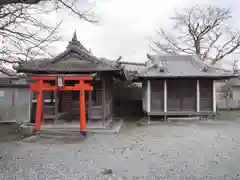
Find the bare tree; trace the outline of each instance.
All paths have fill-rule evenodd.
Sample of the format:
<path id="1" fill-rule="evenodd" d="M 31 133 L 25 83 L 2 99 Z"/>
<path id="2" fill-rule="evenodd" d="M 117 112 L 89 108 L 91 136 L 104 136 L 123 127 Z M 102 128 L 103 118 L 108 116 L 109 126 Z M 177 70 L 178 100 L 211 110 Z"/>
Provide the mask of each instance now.
<path id="1" fill-rule="evenodd" d="M 208 6 L 201 7 L 197 5 L 187 9 L 185 9 L 175 14 L 175 16 L 171 18 L 174 22 L 174 31 L 173 35 L 168 34 L 164 29 L 157 30 L 157 34 L 161 37 L 159 40 L 154 41 L 154 45 L 152 47 L 153 50 L 158 53 L 179 54 L 193 54 L 198 56 L 204 61 L 208 61 L 213 64 L 222 59 L 226 56 L 234 52 L 239 48 L 240 44 L 240 32 L 238 31 L 235 32 L 228 27 L 228 21 L 232 18 L 230 9 Z"/>
<path id="2" fill-rule="evenodd" d="M 81 10 L 79 9 L 78 2 L 79 4 L 80 0 L 0 0 L 0 8 L 6 5 L 12 4 L 26 4 L 30 5 L 42 3 L 51 2 L 55 5 L 55 10 L 58 10 L 63 8 L 68 10 L 74 14 L 81 19 L 88 21 L 92 23 L 94 23 L 98 21 L 94 20 L 94 15 L 92 11 L 91 13 L 91 9 Z M 86 1 L 87 3 L 87 0 Z"/>
<path id="3" fill-rule="evenodd" d="M 224 84 L 223 85 L 220 89 L 220 90 L 222 94 L 223 99 L 225 99 L 226 105 L 229 110 L 229 100 L 232 99 L 232 87 L 236 82 L 238 79 L 238 77 L 235 78 L 233 78 L 224 80 Z M 232 68 L 231 70 L 233 74 L 233 75 L 238 74 L 238 62 L 239 62 L 238 60 L 234 60 L 232 64 Z"/>
<path id="4" fill-rule="evenodd" d="M 10 4 L 2 7 L 0 13 L 0 35 L 1 39 L 0 48 L 0 71 L 4 71 L 4 65 L 11 64 L 41 56 L 51 55 L 46 49 L 48 45 L 56 41 L 60 38 L 57 33 L 57 30 L 61 22 L 53 24 L 49 24 L 40 20 L 39 15 L 44 13 L 51 12 L 51 9 L 39 5 L 19 4 Z"/>
<path id="5" fill-rule="evenodd" d="M 90 11 L 91 10 L 81 11 L 77 8 L 77 0 L 53 0 L 54 4 L 49 3 L 48 0 L 36 1 L 27 0 L 23 0 L 15 1 L 17 0 L 5 1 L 5 3 L 1 0 L 0 9 L 0 71 L 4 72 L 7 64 L 13 64 L 18 62 L 40 57 L 53 56 L 48 50 L 49 45 L 59 40 L 60 36 L 58 35 L 57 31 L 61 23 L 60 21 L 52 23 L 48 23 L 42 16 L 48 17 L 45 15 L 66 8 L 82 19 L 89 22 L 96 22 L 92 18 Z"/>
<path id="6" fill-rule="evenodd" d="M 20 3 L 31 4 L 35 4 L 43 0 L 1 0 L 0 5 L 4 5 L 13 4 Z"/>

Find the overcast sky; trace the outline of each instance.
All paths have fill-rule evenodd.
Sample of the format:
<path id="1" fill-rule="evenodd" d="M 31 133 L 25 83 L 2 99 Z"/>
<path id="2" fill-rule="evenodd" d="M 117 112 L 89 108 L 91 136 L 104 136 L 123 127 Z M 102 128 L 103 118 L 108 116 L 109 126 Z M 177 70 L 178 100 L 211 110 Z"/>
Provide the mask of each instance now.
<path id="1" fill-rule="evenodd" d="M 91 48 L 93 54 L 99 57 L 105 57 L 111 59 L 116 59 L 120 56 L 122 56 L 124 61 L 142 62 L 146 61 L 146 53 L 151 53 L 149 46 L 151 42 L 156 36 L 155 29 L 160 27 L 167 28 L 172 28 L 172 23 L 169 18 L 173 15 L 175 10 L 181 9 L 193 5 L 198 4 L 202 5 L 207 4 L 217 5 L 222 7 L 231 8 L 233 12 L 235 25 L 239 24 L 237 19 L 240 15 L 239 9 L 240 1 L 238 0 L 93 0 L 88 3 L 84 0 L 78 0 L 80 5 L 86 7 L 91 7 L 99 21 L 98 25 L 85 22 L 72 17 L 65 13 L 55 14 L 53 18 L 60 20 L 65 20 L 61 28 L 61 34 L 63 37 L 63 41 L 57 45 L 54 51 L 57 53 L 63 50 L 68 42 L 71 38 L 74 31 L 76 28 L 78 38 L 86 48 Z"/>

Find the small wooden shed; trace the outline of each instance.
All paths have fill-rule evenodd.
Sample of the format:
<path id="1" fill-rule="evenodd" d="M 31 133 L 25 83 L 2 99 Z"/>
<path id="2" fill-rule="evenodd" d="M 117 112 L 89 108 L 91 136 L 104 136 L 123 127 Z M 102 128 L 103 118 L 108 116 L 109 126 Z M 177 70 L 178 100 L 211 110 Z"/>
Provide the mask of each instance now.
<path id="1" fill-rule="evenodd" d="M 217 70 L 214 67 L 207 65 L 195 56 L 185 55 L 178 55 L 174 56 L 168 55 L 151 55 L 147 54 L 148 60 L 145 67 L 137 73 L 136 78 L 143 82 L 143 99 L 142 103 L 143 111 L 149 116 L 161 116 L 165 118 L 169 116 L 213 116 L 216 112 L 216 99 L 215 80 L 230 78 L 234 76 L 233 74 L 223 71 Z"/>

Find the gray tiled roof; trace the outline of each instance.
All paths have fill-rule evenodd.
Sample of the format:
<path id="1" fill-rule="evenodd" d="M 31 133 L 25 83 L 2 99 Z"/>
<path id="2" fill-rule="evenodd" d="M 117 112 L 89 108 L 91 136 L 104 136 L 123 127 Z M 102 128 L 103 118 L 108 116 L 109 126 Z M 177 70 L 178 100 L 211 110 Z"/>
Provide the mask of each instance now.
<path id="1" fill-rule="evenodd" d="M 75 72 L 79 73 L 84 72 L 89 72 L 108 71 L 112 71 L 121 70 L 121 67 L 117 67 L 116 61 L 106 60 L 108 59 L 102 58 L 98 58 L 93 55 L 77 40 L 76 34 L 75 32 L 72 39 L 69 43 L 65 51 L 61 53 L 52 59 L 45 59 L 31 60 L 19 63 L 19 66 L 14 68 L 19 72 L 45 72 L 49 73 L 53 72 L 56 73 Z M 73 62 L 59 63 L 59 64 L 56 62 L 70 58 L 74 60 L 74 62 Z M 83 61 L 88 61 L 89 63 L 84 64 Z"/>
<path id="2" fill-rule="evenodd" d="M 145 65 L 145 63 L 133 62 L 122 61 L 120 62 L 121 64 L 126 70 L 131 71 L 135 71 L 140 69 L 144 67 Z"/>
<path id="3" fill-rule="evenodd" d="M 148 60 L 145 67 L 139 71 L 137 76 L 140 77 L 147 77 L 152 78 L 156 77 L 160 78 L 173 77 L 210 77 L 218 79 L 219 78 L 230 77 L 234 77 L 232 73 L 218 69 L 215 68 L 206 64 L 195 56 L 187 55 L 151 55 L 147 54 Z"/>

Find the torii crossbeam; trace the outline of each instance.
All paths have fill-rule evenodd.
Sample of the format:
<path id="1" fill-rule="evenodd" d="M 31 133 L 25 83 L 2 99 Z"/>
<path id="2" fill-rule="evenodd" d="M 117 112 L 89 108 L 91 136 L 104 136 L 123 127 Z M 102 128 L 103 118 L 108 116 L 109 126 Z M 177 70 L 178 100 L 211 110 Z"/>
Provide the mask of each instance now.
<path id="1" fill-rule="evenodd" d="M 36 113 L 35 126 L 36 134 L 40 134 L 41 125 L 43 101 L 43 91 L 80 91 L 80 100 L 79 98 L 80 104 L 80 131 L 85 137 L 86 135 L 86 120 L 85 109 L 86 111 L 85 102 L 85 91 L 89 91 L 93 90 L 93 87 L 88 84 L 87 84 L 83 81 L 89 80 L 93 80 L 93 76 L 42 76 L 34 76 L 30 79 L 34 80 L 38 81 L 38 82 L 30 86 L 30 90 L 33 91 L 37 92 L 37 106 Z M 76 80 L 80 83 L 73 85 L 75 86 L 65 86 L 64 83 L 65 80 Z M 52 80 L 56 81 L 54 86 L 44 83 L 45 80 Z M 61 81 L 57 81 L 60 79 L 61 77 Z M 58 83 L 61 82 L 61 84 Z"/>

